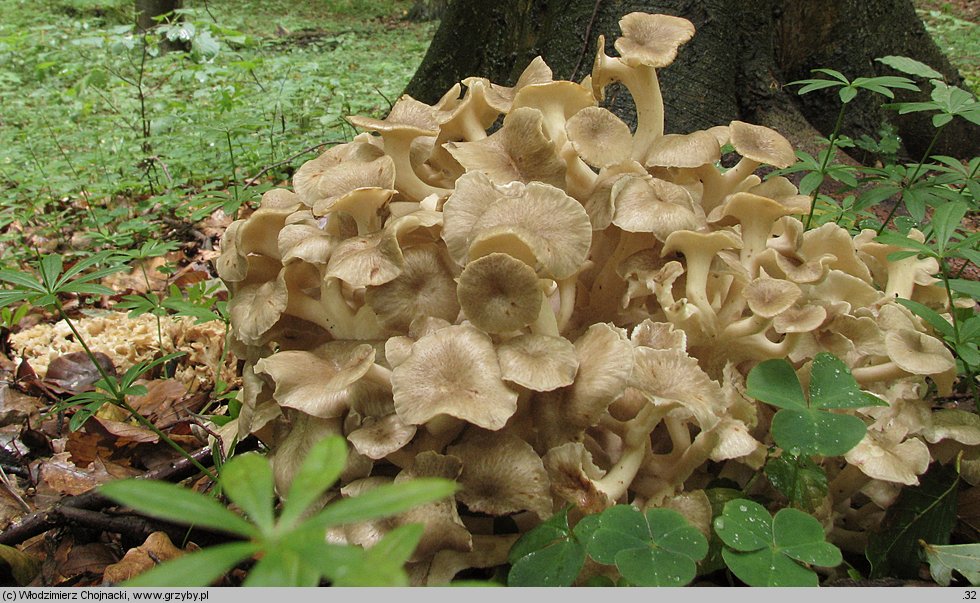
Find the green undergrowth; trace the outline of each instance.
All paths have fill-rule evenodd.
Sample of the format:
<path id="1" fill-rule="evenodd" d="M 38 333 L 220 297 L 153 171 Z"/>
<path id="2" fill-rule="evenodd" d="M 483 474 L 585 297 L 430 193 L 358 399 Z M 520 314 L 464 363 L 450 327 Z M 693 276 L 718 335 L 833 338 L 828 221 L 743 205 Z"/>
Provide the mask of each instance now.
<path id="1" fill-rule="evenodd" d="M 404 87 L 425 52 L 435 25 L 402 21 L 409 1 L 263 2 L 185 2 L 184 24 L 145 38 L 131 31 L 132 2 L 119 0 L 0 0 L 0 150 L 0 262 L 10 267 L 27 258 L 32 247 L 42 252 L 134 246 L 146 239 L 177 232 L 177 225 L 192 223 L 221 206 L 231 214 L 271 184 L 285 180 L 296 166 L 317 154 L 314 145 L 348 140 L 354 133 L 342 118 L 350 114 L 377 115 L 385 113 Z M 163 38 L 189 41 L 192 52 L 162 52 Z M 255 183 L 248 178 L 265 170 Z"/>

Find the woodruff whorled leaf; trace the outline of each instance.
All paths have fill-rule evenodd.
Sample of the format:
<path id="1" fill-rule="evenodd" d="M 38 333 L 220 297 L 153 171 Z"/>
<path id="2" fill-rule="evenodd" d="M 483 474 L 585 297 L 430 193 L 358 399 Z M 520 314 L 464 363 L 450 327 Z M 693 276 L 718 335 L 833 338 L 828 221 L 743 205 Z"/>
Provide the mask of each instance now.
<path id="1" fill-rule="evenodd" d="M 808 400 L 803 394 L 803 389 L 791 364 L 783 359 L 768 360 L 755 366 L 747 377 L 747 395 L 780 408 L 773 418 L 771 431 L 777 445 L 796 454 L 819 454 L 827 456 L 840 456 L 852 448 L 865 436 L 866 426 L 860 418 L 850 415 L 827 412 L 832 409 L 847 409 L 886 405 L 883 401 L 861 390 L 845 364 L 829 353 L 820 353 L 813 359 Z"/>

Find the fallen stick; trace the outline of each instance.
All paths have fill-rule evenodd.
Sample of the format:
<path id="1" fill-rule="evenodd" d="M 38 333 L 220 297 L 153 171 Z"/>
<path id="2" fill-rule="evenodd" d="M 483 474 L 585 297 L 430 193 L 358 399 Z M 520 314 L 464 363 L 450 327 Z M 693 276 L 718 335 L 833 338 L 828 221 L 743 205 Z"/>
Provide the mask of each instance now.
<path id="1" fill-rule="evenodd" d="M 14 523 L 0 534 L 0 544 L 13 545 L 21 543 L 50 529 L 78 521 L 87 514 L 73 512 L 74 510 L 97 511 L 117 504 L 100 493 L 96 487 L 82 494 L 73 496 L 66 496 L 46 509 L 33 513 Z M 159 480 L 179 482 L 200 472 L 188 458 L 178 458 L 162 467 L 145 473 L 139 479 Z M 191 454 L 195 461 L 208 466 L 213 460 L 211 447 L 205 447 Z M 243 452 L 257 448 L 257 441 L 250 437 L 236 447 L 236 452 Z"/>

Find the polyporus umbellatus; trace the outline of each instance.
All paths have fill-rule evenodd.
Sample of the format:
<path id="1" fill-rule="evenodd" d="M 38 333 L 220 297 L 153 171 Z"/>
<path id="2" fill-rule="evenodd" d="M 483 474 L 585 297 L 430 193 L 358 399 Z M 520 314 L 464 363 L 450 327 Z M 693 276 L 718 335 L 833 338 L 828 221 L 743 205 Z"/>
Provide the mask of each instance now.
<path id="1" fill-rule="evenodd" d="M 294 178 L 294 192 L 271 190 L 251 217 L 232 223 L 223 240 L 219 271 L 231 291 L 232 338 L 245 367 L 239 435 L 257 433 L 272 449 L 280 492 L 311 442 L 334 432 L 346 435 L 353 455 L 336 496 L 419 475 L 446 475 L 462 484 L 454 503 L 433 504 L 388 521 L 349 527 L 330 536 L 368 545 L 405 521 L 423 521 L 426 535 L 409 566 L 419 584 L 447 581 L 458 568 L 500 565 L 517 535 L 568 504 L 590 513 L 620 502 L 698 510 L 712 471 L 746 482 L 765 462 L 771 409 L 744 396 L 746 374 L 762 360 L 788 357 L 803 375 L 818 352 L 831 352 L 845 361 L 862 387 L 888 401 L 890 406 L 848 410 L 870 426 L 867 437 L 845 457 L 822 459 L 834 487 L 823 507 L 826 521 L 845 530 L 857 507 L 869 518 L 892 502 L 887 484 L 914 484 L 940 446 L 943 460 L 979 437 L 976 422 L 945 429 L 922 400 L 928 378 L 947 388 L 956 372 L 953 357 L 922 321 L 894 301 L 897 294 L 947 312 L 949 302 L 933 284 L 934 262 L 912 258 L 894 261 L 870 231 L 854 236 L 832 223 L 806 232 L 799 218 L 810 206 L 786 177 L 762 179 L 753 172 L 760 166 L 785 167 L 794 161 L 792 146 L 773 129 L 737 122 L 689 134 L 665 134 L 657 70 L 669 64 L 695 28 L 683 18 L 633 13 L 623 18 L 617 58 L 600 51 L 585 83 L 556 81 L 542 59 L 535 59 L 512 89 L 469 77 L 432 107 L 403 96 L 385 119 L 350 118 L 364 133 L 300 167 Z M 639 109 L 636 132 L 600 105 L 606 85 L 624 83 Z M 742 158 L 729 170 L 718 165 L 725 144 Z M 497 534 L 495 516 L 509 516 L 511 529 Z"/>

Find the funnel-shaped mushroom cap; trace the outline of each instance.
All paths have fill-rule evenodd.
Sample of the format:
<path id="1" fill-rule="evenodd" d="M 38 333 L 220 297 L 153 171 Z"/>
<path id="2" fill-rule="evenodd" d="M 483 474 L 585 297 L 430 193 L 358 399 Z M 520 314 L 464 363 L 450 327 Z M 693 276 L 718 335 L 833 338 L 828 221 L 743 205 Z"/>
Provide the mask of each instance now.
<path id="1" fill-rule="evenodd" d="M 286 308 L 289 295 L 286 280 L 286 269 L 282 269 L 276 279 L 262 283 L 248 284 L 240 288 L 230 300 L 229 309 L 232 324 L 236 326 L 235 333 L 238 339 L 247 345 L 261 345 L 265 334 L 275 325 Z"/>
<path id="2" fill-rule="evenodd" d="M 382 325 L 395 331 L 406 332 L 414 319 L 426 316 L 432 316 L 454 322 L 460 310 L 456 295 L 456 285 L 450 268 L 443 259 L 443 255 L 435 245 L 428 244 L 409 248 L 403 251 L 404 265 L 396 278 L 379 286 L 367 288 L 365 301 L 375 312 Z"/>
<path id="3" fill-rule="evenodd" d="M 615 40 L 615 47 L 626 64 L 633 66 L 642 64 L 653 67 L 665 67 L 674 61 L 679 47 L 693 37 L 695 29 L 692 23 L 686 19 L 667 15 L 635 12 L 624 16 L 619 23 L 623 36 Z"/>
<path id="4" fill-rule="evenodd" d="M 393 106 L 388 115 L 382 120 L 360 116 L 349 116 L 348 121 L 354 126 L 365 130 L 382 133 L 401 132 L 410 133 L 413 138 L 419 136 L 437 136 L 440 119 L 437 109 L 404 94 Z"/>
<path id="5" fill-rule="evenodd" d="M 547 83 L 553 81 L 553 72 L 541 56 L 536 56 L 524 70 L 513 87 L 508 87 L 491 84 L 486 94 L 486 100 L 497 112 L 507 113 L 511 111 L 513 100 L 517 93 L 526 86 Z M 467 86 L 471 86 L 471 81 L 478 78 L 468 78 L 462 82 Z"/>
<path id="6" fill-rule="evenodd" d="M 368 234 L 380 229 L 382 221 L 382 211 L 397 191 L 378 187 L 358 187 L 342 195 L 318 200 L 313 207 L 313 213 L 317 216 L 322 216 L 332 213 L 341 213 L 351 216 L 358 226 L 358 234 Z"/>
<path id="7" fill-rule="evenodd" d="M 393 162 L 379 147 L 364 140 L 354 139 L 356 141 L 334 147 L 317 157 L 304 163 L 293 176 L 293 187 L 301 200 L 308 206 L 313 207 L 317 202 L 337 197 L 360 187 L 377 187 L 387 189 L 393 188 L 395 175 Z"/>
<path id="8" fill-rule="evenodd" d="M 447 448 L 447 453 L 462 460 L 462 472 L 458 481 L 463 487 L 455 496 L 471 510 L 494 515 L 504 515 L 527 510 L 532 511 L 542 518 L 547 518 L 553 512 L 549 480 L 541 458 L 528 443 L 509 433 L 471 433 L 463 437 L 462 443 Z"/>
<path id="9" fill-rule="evenodd" d="M 422 561 L 441 551 L 470 551 L 473 547 L 472 537 L 460 519 L 455 498 L 449 497 L 436 502 L 414 507 L 408 511 L 399 515 L 397 520 L 400 525 L 419 523 L 424 526 L 423 534 L 409 561 Z M 458 458 L 429 451 L 416 454 L 412 467 L 398 474 L 393 482 L 399 483 L 422 477 L 435 477 L 457 481 L 462 470 L 462 463 Z"/>
<path id="10" fill-rule="evenodd" d="M 535 391 L 549 391 L 572 384 L 575 379 L 579 361 L 573 345 L 567 340 L 563 338 L 534 334 L 525 334 L 510 339 L 500 345 L 497 350 L 503 379 L 523 386 Z"/>
<path id="11" fill-rule="evenodd" d="M 514 181 L 527 182 L 538 181 L 557 186 L 565 186 L 565 164 L 559 156 L 555 142 L 546 134 L 544 116 L 538 109 L 525 107 L 516 109 L 505 118 L 503 127 L 487 138 L 473 142 L 447 143 L 446 147 L 452 156 L 469 172 L 479 171 L 485 173 L 496 184 L 506 184 Z"/>
<path id="12" fill-rule="evenodd" d="M 538 286 L 538 279 L 533 269 L 523 262 L 503 253 L 492 253 L 467 264 L 459 278 L 457 293 L 459 304 L 470 321 L 477 327 L 489 333 L 503 333 L 520 329 L 534 321 L 540 311 L 543 294 Z"/>
<path id="13" fill-rule="evenodd" d="M 683 230 L 695 230 L 705 225 L 704 216 L 695 211 L 695 206 L 690 194 L 686 189 L 667 181 L 656 178 L 648 178 L 625 176 L 617 181 L 610 192 L 616 209 L 611 222 L 627 232 L 649 232 L 662 242 L 673 232 Z"/>
<path id="14" fill-rule="evenodd" d="M 417 426 L 407 424 L 396 414 L 389 414 L 379 417 L 370 416 L 364 418 L 359 427 L 349 433 L 347 437 L 358 453 L 374 460 L 378 460 L 402 448 L 410 442 L 417 432 Z"/>
<path id="15" fill-rule="evenodd" d="M 756 315 L 766 318 L 772 318 L 791 308 L 802 295 L 800 288 L 790 281 L 774 279 L 764 275 L 762 277 L 754 279 L 746 286 L 743 292 L 749 307 Z"/>
<path id="16" fill-rule="evenodd" d="M 283 264 L 287 264 L 294 261 L 302 261 L 319 266 L 326 265 L 334 248 L 340 241 L 316 226 L 303 223 L 297 224 L 288 224 L 279 232 L 278 245 Z"/>
<path id="17" fill-rule="evenodd" d="M 563 390 L 564 396 L 561 416 L 570 427 L 582 429 L 595 425 L 610 403 L 623 393 L 633 366 L 633 347 L 622 330 L 605 323 L 599 323 L 593 325 L 575 341 L 576 353 L 579 359 L 579 369 L 574 383 L 567 390 Z"/>
<path id="18" fill-rule="evenodd" d="M 604 473 L 593 462 L 592 456 L 581 442 L 568 442 L 550 449 L 542 459 L 550 480 L 552 492 L 555 496 L 573 504 L 585 513 L 597 513 L 605 509 L 609 504 L 608 498 L 596 485 L 595 481 L 600 479 Z"/>
<path id="19" fill-rule="evenodd" d="M 634 368 L 629 380 L 629 384 L 649 397 L 657 404 L 673 401 L 680 403 L 684 409 L 672 412 L 694 416 L 703 431 L 717 424 L 725 409 L 725 398 L 721 386 L 707 375 L 699 366 L 697 360 L 688 355 L 685 351 L 677 349 L 653 349 L 645 347 L 637 347 L 634 352 Z"/>
<path id="20" fill-rule="evenodd" d="M 697 168 L 705 164 L 710 164 L 720 160 L 721 154 L 717 138 L 707 130 L 701 130 L 686 134 L 666 134 L 657 139 L 643 161 L 647 167 Z"/>
<path id="21" fill-rule="evenodd" d="M 504 186 L 494 184 L 487 175 L 480 172 L 468 172 L 457 180 L 455 190 L 443 206 L 443 221 L 442 237 L 453 260 L 461 266 L 465 265 L 473 235 L 473 227 L 482 214 L 496 201 L 503 197 L 520 197 L 524 192 L 524 186 L 517 182 Z"/>
<path id="22" fill-rule="evenodd" d="M 502 380 L 499 365 L 492 341 L 486 334 L 470 326 L 455 325 L 441 329 L 423 337 L 413 344 L 411 356 L 393 369 L 391 380 L 396 412 L 409 424 L 422 424 L 439 415 L 449 415 L 490 430 L 500 429 L 517 410 L 517 393 L 506 387 Z"/>
<path id="23" fill-rule="evenodd" d="M 754 125 L 739 121 L 732 121 L 729 127 L 730 141 L 740 155 L 749 159 L 778 168 L 785 168 L 795 163 L 796 157 L 792 146 L 787 139 L 773 129 L 764 126 Z"/>
<path id="24" fill-rule="evenodd" d="M 605 230 L 612 222 L 612 218 L 615 211 L 615 207 L 612 196 L 612 189 L 621 178 L 627 174 L 642 177 L 648 177 L 647 171 L 637 161 L 628 161 L 624 163 L 615 164 L 601 169 L 593 188 L 588 198 L 584 200 L 583 205 L 589 217 L 593 230 Z"/>
<path id="25" fill-rule="evenodd" d="M 334 248 L 327 267 L 326 276 L 338 278 L 356 287 L 381 285 L 393 280 L 399 275 L 404 264 L 404 258 L 398 242 L 395 230 L 390 227 L 368 235 L 345 239 Z"/>
<path id="26" fill-rule="evenodd" d="M 827 310 L 821 306 L 809 304 L 801 307 L 796 307 L 790 308 L 776 316 L 773 321 L 773 328 L 778 333 L 792 333 L 811 332 L 815 330 L 823 324 L 827 317 Z"/>
<path id="27" fill-rule="evenodd" d="M 329 342 L 312 351 L 282 351 L 256 361 L 255 373 L 268 375 L 276 385 L 274 397 L 281 406 L 294 408 L 312 416 L 327 418 L 344 416 L 349 406 L 349 393 L 347 388 L 365 375 L 374 362 L 375 350 L 370 344 L 360 344 L 348 342 Z"/>
<path id="28" fill-rule="evenodd" d="M 916 438 L 910 438 L 903 442 L 901 436 L 896 437 L 876 430 L 869 430 L 866 436 L 853 448 L 845 454 L 845 461 L 859 468 L 865 475 L 875 479 L 915 486 L 919 483 L 918 476 L 925 472 L 931 460 L 930 452 L 925 443 Z"/>
<path id="29" fill-rule="evenodd" d="M 833 255 L 833 260 L 828 263 L 830 268 L 845 272 L 871 284 L 872 280 L 867 264 L 859 259 L 853 239 L 847 230 L 834 223 L 827 223 L 815 229 L 810 230 L 803 234 L 798 253 L 805 260 L 812 260 L 828 254 Z"/>
<path id="30" fill-rule="evenodd" d="M 215 264 L 219 277 L 227 283 L 233 283 L 243 281 L 247 276 L 249 265 L 246 252 L 241 249 L 240 240 L 240 231 L 245 222 L 244 218 L 232 222 L 227 228 L 221 238 L 220 245 L 220 254 Z"/>
<path id="31" fill-rule="evenodd" d="M 682 351 L 686 350 L 687 338 L 685 331 L 678 329 L 671 323 L 655 322 L 650 319 L 646 319 L 634 328 L 631 334 L 631 341 L 634 345 L 648 347 L 654 349 L 677 349 Z"/>
<path id="32" fill-rule="evenodd" d="M 921 332 L 910 329 L 896 329 L 885 334 L 885 344 L 889 357 L 903 370 L 916 375 L 931 375 L 945 372 L 955 367 L 955 360 L 947 347 L 937 339 Z"/>
<path id="33" fill-rule="evenodd" d="M 520 240 L 533 254 L 536 260 L 535 270 L 543 278 L 563 279 L 577 273 L 586 259 L 592 239 L 591 223 L 582 205 L 557 188 L 535 182 L 526 186 L 524 194 L 519 197 L 504 197 L 495 201 L 473 222 L 470 241 L 469 257 L 474 258 L 473 247 L 478 239 L 485 241 L 500 235 L 510 235 Z M 481 255 L 495 250 L 483 244 Z"/>
<path id="34" fill-rule="evenodd" d="M 593 107 L 597 102 L 589 89 L 577 83 L 569 81 L 556 81 L 550 83 L 527 86 L 521 89 L 515 96 L 511 112 L 516 112 L 525 107 L 539 110 L 542 114 L 544 131 L 550 140 L 560 149 L 566 141 L 565 127 L 567 120 L 586 107 Z"/>
<path id="35" fill-rule="evenodd" d="M 629 160 L 632 148 L 632 136 L 628 125 L 607 109 L 591 106 L 582 109 L 569 119 L 565 125 L 566 133 L 575 150 L 585 162 L 594 167 L 604 167 L 621 163 Z"/>

